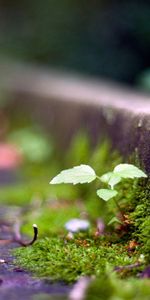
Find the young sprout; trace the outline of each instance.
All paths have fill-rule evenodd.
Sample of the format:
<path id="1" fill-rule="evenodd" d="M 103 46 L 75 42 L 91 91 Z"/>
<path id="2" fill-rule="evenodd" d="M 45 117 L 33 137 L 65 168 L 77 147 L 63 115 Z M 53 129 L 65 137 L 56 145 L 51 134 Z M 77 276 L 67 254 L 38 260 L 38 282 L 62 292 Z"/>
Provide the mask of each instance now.
<path id="1" fill-rule="evenodd" d="M 104 174 L 100 177 L 96 174 L 93 168 L 88 165 L 81 164 L 83 165 L 76 166 L 70 169 L 64 170 L 61 172 L 50 181 L 50 184 L 58 184 L 65 183 L 78 184 L 89 183 L 97 179 L 103 184 L 107 185 L 107 188 L 101 188 L 96 191 L 97 195 L 106 202 L 113 198 L 115 203 L 117 207 L 121 213 L 122 214 L 120 207 L 115 197 L 117 196 L 118 192 L 114 187 L 120 182 L 124 179 L 131 179 L 145 177 L 146 179 L 147 175 L 144 172 L 137 167 L 131 164 L 125 164 L 120 164 L 115 167 L 113 171 Z M 117 218 L 113 218 L 113 222 L 119 221 L 120 222 Z M 111 222 L 112 224 L 112 219 Z"/>
<path id="2" fill-rule="evenodd" d="M 20 225 L 17 223 L 15 227 L 13 240 L 11 241 L 19 243 L 22 246 L 26 247 L 31 245 L 37 240 L 38 234 L 38 228 L 36 224 L 33 224 L 33 237 L 31 241 L 23 241 L 23 240 L 20 234 Z"/>

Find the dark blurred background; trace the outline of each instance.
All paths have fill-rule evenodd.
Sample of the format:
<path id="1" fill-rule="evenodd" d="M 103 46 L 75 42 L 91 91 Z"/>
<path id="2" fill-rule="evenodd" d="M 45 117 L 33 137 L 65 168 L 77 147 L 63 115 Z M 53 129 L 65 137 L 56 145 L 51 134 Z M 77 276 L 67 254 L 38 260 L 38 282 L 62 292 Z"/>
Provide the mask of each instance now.
<path id="1" fill-rule="evenodd" d="M 88 74 L 114 80 L 132 85 L 142 85 L 146 87 L 150 79 L 150 1 L 128 0 L 102 0 L 96 1 L 72 0 L 21 0 L 1 0 L 0 5 L 0 54 L 13 58 L 29 62 L 35 62 L 43 65 L 68 70 L 81 72 L 83 74 Z"/>

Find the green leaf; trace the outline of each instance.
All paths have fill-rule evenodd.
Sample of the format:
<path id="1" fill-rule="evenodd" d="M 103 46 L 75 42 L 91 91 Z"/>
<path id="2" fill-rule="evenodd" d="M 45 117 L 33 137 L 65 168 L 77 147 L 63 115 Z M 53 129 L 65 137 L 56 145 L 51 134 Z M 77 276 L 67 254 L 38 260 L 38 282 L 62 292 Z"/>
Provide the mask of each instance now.
<path id="1" fill-rule="evenodd" d="M 110 172 L 103 174 L 100 178 L 101 181 L 105 183 L 108 183 L 113 173 L 114 172 Z"/>
<path id="2" fill-rule="evenodd" d="M 110 172 L 106 173 L 100 177 L 100 179 L 101 181 L 110 185 L 113 190 L 113 188 L 114 186 L 121 181 L 121 177 L 120 177 L 116 174 L 113 172 Z"/>
<path id="3" fill-rule="evenodd" d="M 64 170 L 55 177 L 50 181 L 50 184 L 70 183 L 74 184 L 83 183 L 87 183 L 91 182 L 96 179 L 96 175 L 94 170 L 88 165 L 83 165 L 83 164 L 79 166 L 76 166 L 70 169 Z"/>
<path id="4" fill-rule="evenodd" d="M 114 173 L 112 173 L 112 174 L 109 181 L 108 182 L 108 183 L 111 187 L 113 189 L 115 185 L 119 183 L 121 181 L 121 177 L 120 177 Z"/>
<path id="5" fill-rule="evenodd" d="M 120 177 L 125 178 L 134 178 L 147 177 L 147 175 L 141 170 L 135 166 L 131 164 L 120 164 L 115 167 L 113 172 Z"/>
<path id="6" fill-rule="evenodd" d="M 104 189 L 101 189 L 97 190 L 97 195 L 104 200 L 107 201 L 112 198 L 116 196 L 118 192 L 116 190 Z"/>
<path id="7" fill-rule="evenodd" d="M 108 225 L 110 225 L 116 222 L 120 224 L 124 224 L 116 217 L 113 217 L 108 223 Z"/>

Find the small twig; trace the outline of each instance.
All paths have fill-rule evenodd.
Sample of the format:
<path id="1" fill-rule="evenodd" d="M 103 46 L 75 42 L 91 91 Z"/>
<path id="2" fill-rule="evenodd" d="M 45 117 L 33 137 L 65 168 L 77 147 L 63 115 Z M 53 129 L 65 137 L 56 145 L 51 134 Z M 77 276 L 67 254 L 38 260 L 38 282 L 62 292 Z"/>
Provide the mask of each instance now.
<path id="1" fill-rule="evenodd" d="M 37 239 L 38 235 L 38 228 L 36 224 L 33 224 L 33 228 L 34 232 L 33 239 L 30 241 L 29 242 L 25 241 L 22 240 L 19 230 L 19 228 L 20 227 L 16 226 L 17 231 L 15 233 L 13 241 L 19 243 L 20 245 L 25 247 L 28 246 L 32 245 Z"/>
<path id="2" fill-rule="evenodd" d="M 98 218 L 96 224 L 97 222 L 97 227 L 96 231 L 94 235 L 96 236 L 94 237 L 100 237 L 98 236 L 104 235 L 105 230 L 105 226 L 104 221 L 100 218 Z"/>
<path id="3" fill-rule="evenodd" d="M 31 245 L 37 240 L 38 234 L 38 228 L 36 224 L 33 224 L 33 228 L 34 232 L 33 238 L 32 240 L 28 242 L 29 241 L 23 241 L 20 233 L 20 222 L 17 222 L 14 226 L 14 234 L 12 238 L 13 239 L 1 240 L 0 241 L 0 245 L 6 245 L 10 243 L 15 243 L 13 242 L 20 244 L 22 246 L 26 247 Z"/>
<path id="4" fill-rule="evenodd" d="M 125 218 L 124 219 L 124 215 L 121 208 L 119 204 L 115 198 L 113 198 L 114 202 L 118 209 L 121 215 L 123 222 Z"/>
<path id="5" fill-rule="evenodd" d="M 130 265 L 120 266 L 114 268 L 114 271 L 119 272 L 125 270 L 130 270 L 134 268 L 140 267 L 142 264 L 141 262 L 138 262 Z"/>

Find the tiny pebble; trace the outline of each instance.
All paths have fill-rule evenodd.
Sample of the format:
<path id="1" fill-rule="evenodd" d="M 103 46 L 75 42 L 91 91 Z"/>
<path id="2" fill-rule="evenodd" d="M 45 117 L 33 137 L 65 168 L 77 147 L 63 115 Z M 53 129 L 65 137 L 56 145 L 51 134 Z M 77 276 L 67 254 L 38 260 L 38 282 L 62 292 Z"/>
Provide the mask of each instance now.
<path id="1" fill-rule="evenodd" d="M 0 262 L 1 264 L 7 262 L 3 259 L 0 259 Z"/>
<path id="2" fill-rule="evenodd" d="M 74 238 L 74 236 L 72 232 L 68 232 L 67 236 L 66 234 L 66 239 L 69 240 L 75 239 Z"/>
<path id="3" fill-rule="evenodd" d="M 81 231 L 85 231 L 89 229 L 90 225 L 89 221 L 75 218 L 70 220 L 65 224 L 65 227 L 68 231 L 73 233 Z"/>
<path id="4" fill-rule="evenodd" d="M 17 267 L 12 270 L 15 272 L 24 272 L 24 270 L 18 267 Z"/>

